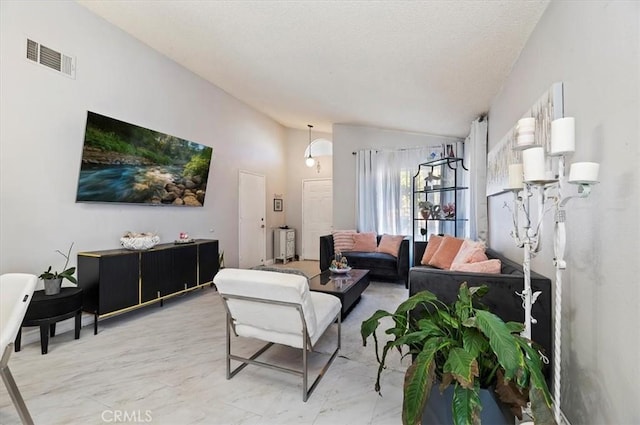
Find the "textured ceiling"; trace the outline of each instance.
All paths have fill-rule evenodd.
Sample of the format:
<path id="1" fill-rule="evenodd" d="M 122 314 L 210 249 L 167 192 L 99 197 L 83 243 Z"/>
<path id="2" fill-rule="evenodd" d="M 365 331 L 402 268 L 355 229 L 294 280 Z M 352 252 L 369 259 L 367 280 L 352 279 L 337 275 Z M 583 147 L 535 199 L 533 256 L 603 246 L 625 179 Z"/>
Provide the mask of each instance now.
<path id="1" fill-rule="evenodd" d="M 529 36 L 548 4 L 548 0 L 401 1 L 110 1 L 80 0 L 82 5 L 168 57 L 287 127 L 305 129 L 309 122 L 318 130 L 330 132 L 333 123 L 356 124 L 450 136 L 466 137 L 471 121 L 489 108 L 492 99 L 498 93 Z"/>

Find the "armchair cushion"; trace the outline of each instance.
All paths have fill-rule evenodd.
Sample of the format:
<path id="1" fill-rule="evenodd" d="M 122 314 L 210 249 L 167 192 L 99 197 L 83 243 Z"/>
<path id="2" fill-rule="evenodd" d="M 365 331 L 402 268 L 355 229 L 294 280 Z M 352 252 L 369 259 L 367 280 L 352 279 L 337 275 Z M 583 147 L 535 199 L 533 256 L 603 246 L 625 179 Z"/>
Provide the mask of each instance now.
<path id="1" fill-rule="evenodd" d="M 15 340 L 16 336 L 19 331 L 37 283 L 37 277 L 33 275 L 21 273 L 7 273 L 0 276 L 0 292 L 1 296 L 0 319 L 0 355 L 2 355 L 6 347 Z"/>
<path id="2" fill-rule="evenodd" d="M 310 339 L 313 345 L 339 312 L 341 308 L 340 300 L 332 295 L 310 292 L 307 278 L 299 275 L 257 270 L 249 270 L 226 268 L 217 273 L 214 279 L 218 291 L 223 295 L 233 295 L 266 300 L 287 302 L 301 305 Z M 303 348 L 302 329 L 299 312 L 292 307 L 265 303 L 256 309 L 256 302 L 236 299 L 228 299 L 227 304 L 234 321 L 235 330 L 238 336 L 251 337 L 287 345 L 298 348 Z"/>
<path id="3" fill-rule="evenodd" d="M 315 332 L 317 325 L 315 312 L 308 287 L 307 279 L 301 276 L 274 272 L 225 268 L 216 275 L 214 282 L 218 290 L 222 294 L 236 295 L 269 300 L 301 304 L 310 335 Z M 251 329 L 258 331 L 272 331 L 278 333 L 298 335 L 297 344 L 302 343 L 299 337 L 301 329 L 298 312 L 285 306 L 266 304 L 260 308 L 256 308 L 255 303 L 232 299 L 227 302 L 231 313 L 235 320 L 236 331 L 238 335 L 256 337 Z M 244 335 L 245 331 L 252 335 Z"/>
<path id="4" fill-rule="evenodd" d="M 17 410 L 22 423 L 27 424 L 33 424 L 34 422 L 28 410 L 12 375 L 8 363 L 9 359 L 14 347 L 14 340 L 19 333 L 21 326 L 34 292 L 38 280 L 35 275 L 20 273 L 9 273 L 0 275 L 0 374 L 12 401 Z"/>
<path id="5" fill-rule="evenodd" d="M 316 332 L 310 336 L 312 345 L 314 346 L 326 328 L 327 329 L 341 312 L 341 303 L 338 297 L 325 293 L 310 291 L 311 297 L 316 311 L 317 323 L 317 329 L 322 330 L 321 332 Z"/>

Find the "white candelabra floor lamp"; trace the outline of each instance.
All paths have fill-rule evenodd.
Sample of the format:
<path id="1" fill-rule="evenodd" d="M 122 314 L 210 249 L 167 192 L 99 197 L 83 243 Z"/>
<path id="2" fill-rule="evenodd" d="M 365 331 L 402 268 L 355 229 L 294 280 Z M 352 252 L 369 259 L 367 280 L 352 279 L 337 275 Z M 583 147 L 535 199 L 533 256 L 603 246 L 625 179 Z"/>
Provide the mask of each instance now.
<path id="1" fill-rule="evenodd" d="M 554 243 L 555 286 L 553 380 L 554 414 L 557 423 L 561 423 L 561 332 L 562 310 L 562 272 L 567 266 L 564 257 L 566 242 L 566 232 L 565 228 L 566 214 L 565 208 L 570 199 L 587 197 L 590 193 L 592 185 L 598 182 L 599 164 L 590 162 L 572 163 L 568 181 L 578 186 L 578 194 L 565 196 L 563 192 L 565 177 L 565 156 L 575 151 L 575 120 L 571 116 L 554 120 L 551 124 L 551 148 L 545 157 L 545 148 L 534 143 L 535 118 L 524 118 L 518 121 L 516 150 L 522 150 L 522 163 L 509 165 L 509 189 L 514 195 L 512 212 L 513 226 L 511 234 L 518 247 L 524 248 L 523 270 L 524 274 L 524 287 L 521 295 L 525 316 L 523 336 L 531 340 L 531 326 L 537 322 L 531 315 L 531 309 L 539 294 L 531 291 L 530 265 L 532 257 L 541 250 L 541 240 L 544 215 L 551 209 L 555 210 Z M 531 199 L 534 187 L 537 193 L 536 202 L 537 209 L 536 224 L 532 223 Z M 522 214 L 524 218 L 523 224 L 518 217 Z M 552 171 L 557 164 L 557 175 Z"/>

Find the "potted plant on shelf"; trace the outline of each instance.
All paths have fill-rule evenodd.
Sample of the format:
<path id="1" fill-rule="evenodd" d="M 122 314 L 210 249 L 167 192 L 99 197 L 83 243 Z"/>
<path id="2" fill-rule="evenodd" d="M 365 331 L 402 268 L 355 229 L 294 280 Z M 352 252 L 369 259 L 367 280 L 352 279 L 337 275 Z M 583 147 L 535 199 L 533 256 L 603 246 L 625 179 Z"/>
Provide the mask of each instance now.
<path id="1" fill-rule="evenodd" d="M 477 298 L 489 291 L 486 286 L 468 288 L 466 282 L 461 284 L 456 302 L 451 305 L 444 304 L 430 291 L 422 291 L 400 304 L 394 313 L 379 310 L 361 324 L 363 346 L 372 335 L 379 364 L 375 389 L 380 393 L 380 379 L 389 350 L 395 348 L 403 355 L 411 355 L 414 361 L 405 373 L 402 418 L 404 425 L 421 423 L 424 414 L 428 416 L 432 399 L 441 398 L 434 384 L 438 380 L 440 392 L 452 393 L 452 400 L 448 402 L 447 410 L 450 415 L 448 421 L 457 424 L 478 424 L 488 407 L 482 401 L 491 388 L 502 403 L 510 407 L 512 413 L 522 419 L 522 408 L 529 404 L 536 424 L 555 424 L 551 410 L 552 400 L 542 370 L 540 355 L 531 341 L 518 334 L 525 328 L 521 323 L 511 322 L 506 323 L 494 314 L 478 306 Z M 385 343 L 380 356 L 376 332 L 382 318 L 390 317 L 393 324 L 384 332 L 395 337 Z M 440 424 L 448 419 L 439 419 Z"/>
<path id="2" fill-rule="evenodd" d="M 65 254 L 59 250 L 55 250 L 66 259 L 62 272 L 52 271 L 52 266 L 48 266 L 50 267 L 38 277 L 44 281 L 44 287 L 45 295 L 54 295 L 60 292 L 62 280 L 66 279 L 73 283 L 77 283 L 76 279 L 73 275 L 76 269 L 75 267 L 71 267 L 67 268 L 72 247 L 74 246 L 72 242 L 67 254 Z"/>

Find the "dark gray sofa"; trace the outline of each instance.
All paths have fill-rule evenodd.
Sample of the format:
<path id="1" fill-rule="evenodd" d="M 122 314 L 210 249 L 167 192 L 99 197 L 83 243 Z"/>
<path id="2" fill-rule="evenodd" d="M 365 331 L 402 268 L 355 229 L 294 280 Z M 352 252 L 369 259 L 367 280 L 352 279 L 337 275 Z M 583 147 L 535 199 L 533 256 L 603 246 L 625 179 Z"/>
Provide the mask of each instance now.
<path id="1" fill-rule="evenodd" d="M 521 293 L 524 285 L 524 276 L 522 265 L 512 261 L 490 249 L 485 250 L 490 259 L 495 258 L 500 259 L 502 264 L 500 274 L 491 274 L 442 270 L 419 264 L 428 242 L 414 242 L 414 264 L 409 273 L 409 296 L 413 295 L 423 290 L 427 290 L 435 294 L 444 302 L 448 304 L 456 300 L 459 287 L 462 282 L 467 282 L 469 287 L 487 285 L 490 290 L 480 301 L 497 315 L 506 321 L 524 322 L 524 310 L 522 306 L 522 300 L 516 292 Z M 542 291 L 532 308 L 532 315 L 537 321 L 532 327 L 532 340 L 544 347 L 544 352 L 551 364 L 553 352 L 552 341 L 552 296 L 550 279 L 531 271 L 531 284 L 533 292 Z M 550 379 L 551 367 L 547 366 L 545 370 L 546 378 Z"/>
<path id="2" fill-rule="evenodd" d="M 359 269 L 366 269 L 370 270 L 369 276 L 373 278 L 396 281 L 401 281 L 408 288 L 409 254 L 409 246 L 410 238 L 405 237 L 401 244 L 397 258 L 385 253 L 371 252 L 363 252 L 351 251 L 342 253 L 347 259 L 350 266 Z M 323 272 L 328 269 L 334 257 L 334 244 L 332 235 L 320 236 L 320 268 Z M 379 245 L 381 235 L 377 235 L 377 241 Z"/>

